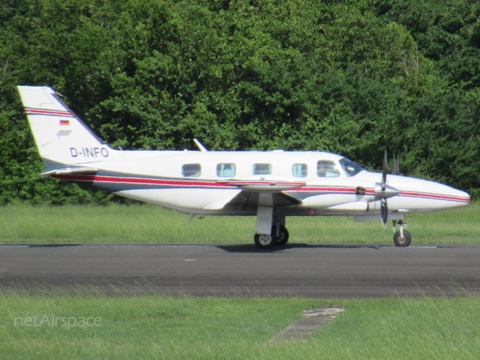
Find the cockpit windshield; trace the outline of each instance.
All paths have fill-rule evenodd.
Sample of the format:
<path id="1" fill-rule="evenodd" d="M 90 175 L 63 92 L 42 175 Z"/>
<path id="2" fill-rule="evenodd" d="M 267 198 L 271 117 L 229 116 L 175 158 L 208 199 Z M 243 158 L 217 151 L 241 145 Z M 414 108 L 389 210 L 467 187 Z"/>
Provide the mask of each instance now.
<path id="1" fill-rule="evenodd" d="M 348 177 L 352 177 L 358 174 L 360 172 L 365 170 L 360 166 L 352 161 L 346 158 L 343 158 L 339 161 L 345 172 Z"/>

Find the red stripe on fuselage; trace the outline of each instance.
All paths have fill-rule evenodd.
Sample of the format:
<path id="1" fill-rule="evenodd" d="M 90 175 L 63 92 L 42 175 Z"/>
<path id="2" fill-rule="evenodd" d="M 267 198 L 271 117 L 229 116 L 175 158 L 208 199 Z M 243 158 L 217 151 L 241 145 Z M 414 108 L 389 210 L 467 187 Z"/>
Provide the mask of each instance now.
<path id="1" fill-rule="evenodd" d="M 435 194 L 426 193 L 412 192 L 401 192 L 401 196 L 431 199 L 438 200 L 452 201 L 469 203 L 470 199 L 468 198 L 452 196 L 447 195 Z"/>
<path id="2" fill-rule="evenodd" d="M 132 177 L 124 177 L 93 175 L 56 175 L 54 174 L 50 176 L 56 178 L 63 180 L 77 182 L 94 182 L 101 183 L 146 185 L 169 186 L 176 186 L 180 188 L 190 187 L 203 188 L 234 189 L 238 188 L 230 182 L 227 184 L 216 181 L 208 181 L 165 179 L 142 178 Z M 284 192 L 322 193 L 329 194 L 356 194 L 356 188 L 338 187 L 319 187 L 314 186 L 310 187 L 301 187 L 289 190 Z M 412 197 L 429 199 L 469 203 L 470 199 L 466 198 L 437 194 L 414 192 L 401 192 L 398 196 Z M 375 189 L 365 189 L 365 195 L 375 195 Z M 251 184 L 270 184 L 271 182 L 267 181 L 263 182 L 259 181 Z"/>
<path id="3" fill-rule="evenodd" d="M 318 187 L 312 186 L 314 187 L 304 187 L 292 190 L 298 192 L 322 192 L 331 193 L 331 192 L 338 193 L 356 194 L 357 190 L 356 188 L 338 187 Z M 366 195 L 373 195 L 375 194 L 375 190 L 373 189 L 366 189 L 365 192 Z"/>
<path id="4" fill-rule="evenodd" d="M 233 186 L 233 182 L 226 183 L 215 181 L 180 180 L 172 179 L 165 180 L 165 179 L 140 178 L 132 177 L 121 177 L 97 175 L 64 175 L 52 174 L 51 176 L 62 180 L 78 182 L 95 182 L 100 183 L 123 184 L 150 185 L 168 186 L 189 187 L 195 187 L 231 189 L 235 189 L 239 187 Z M 298 187 L 300 188 L 289 189 L 289 191 L 296 192 L 313 192 L 355 194 L 357 188 L 334 187 Z M 249 184 L 264 185 L 271 184 L 271 181 L 260 181 L 256 182 L 248 182 Z M 374 194 L 374 190 L 366 190 L 367 194 L 371 195 Z M 285 184 L 282 182 L 277 182 L 278 185 Z M 246 183 L 242 182 L 240 183 L 243 185 Z M 291 183 L 285 182 L 286 185 Z"/>

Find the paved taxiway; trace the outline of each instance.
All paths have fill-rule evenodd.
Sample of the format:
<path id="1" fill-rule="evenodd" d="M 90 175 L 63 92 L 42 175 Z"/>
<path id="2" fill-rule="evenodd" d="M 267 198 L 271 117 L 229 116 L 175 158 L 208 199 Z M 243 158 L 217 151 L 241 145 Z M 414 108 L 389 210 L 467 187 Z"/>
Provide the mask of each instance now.
<path id="1" fill-rule="evenodd" d="M 366 298 L 399 295 L 453 295 L 464 292 L 480 294 L 480 246 L 413 246 L 406 248 L 397 248 L 393 246 L 336 246 L 292 245 L 270 251 L 261 251 L 249 244 L 220 246 L 208 245 L 189 246 L 175 245 L 32 245 L 0 245 L 0 288 L 33 291 L 61 287 L 67 289 L 93 289 L 112 294 L 137 294 L 148 293 L 201 296 L 273 296 L 339 298 Z"/>

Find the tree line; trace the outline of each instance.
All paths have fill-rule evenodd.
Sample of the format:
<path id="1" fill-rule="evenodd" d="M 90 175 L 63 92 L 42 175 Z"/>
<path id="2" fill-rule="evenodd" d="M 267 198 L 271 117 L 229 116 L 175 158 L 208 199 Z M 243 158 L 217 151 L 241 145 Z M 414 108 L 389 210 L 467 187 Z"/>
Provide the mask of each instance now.
<path id="1" fill-rule="evenodd" d="M 475 197 L 480 194 L 480 2 L 469 0 L 264 0 L 1 0 L 0 6 L 0 203 L 29 202 L 36 204 L 103 203 L 110 200 L 110 196 L 37 176 L 43 170 L 16 89 L 18 84 L 51 86 L 65 96 L 65 101 L 109 145 L 126 149 L 176 149 L 195 148 L 191 140 L 197 136 L 210 150 L 323 150 L 342 154 L 371 169 L 380 169 L 384 149 L 399 156 L 401 174 L 437 180 L 468 191 Z"/>

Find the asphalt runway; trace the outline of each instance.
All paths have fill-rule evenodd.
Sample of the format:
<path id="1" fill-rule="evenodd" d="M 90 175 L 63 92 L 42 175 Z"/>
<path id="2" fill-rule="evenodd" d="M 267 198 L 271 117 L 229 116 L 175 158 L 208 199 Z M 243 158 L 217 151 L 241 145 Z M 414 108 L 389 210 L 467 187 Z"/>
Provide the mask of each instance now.
<path id="1" fill-rule="evenodd" d="M 156 294 L 223 297 L 242 296 L 340 298 L 374 298 L 394 296 L 416 296 L 424 294 L 435 296 L 450 296 L 480 293 L 480 246 L 412 246 L 405 248 L 390 246 L 337 246 L 291 245 L 269 251 L 257 250 L 253 244 L 216 246 L 212 245 L 8 245 L 0 245 L 0 289 L 32 292 L 48 292 L 60 289 L 76 292 L 84 291 L 110 295 L 129 295 Z"/>

